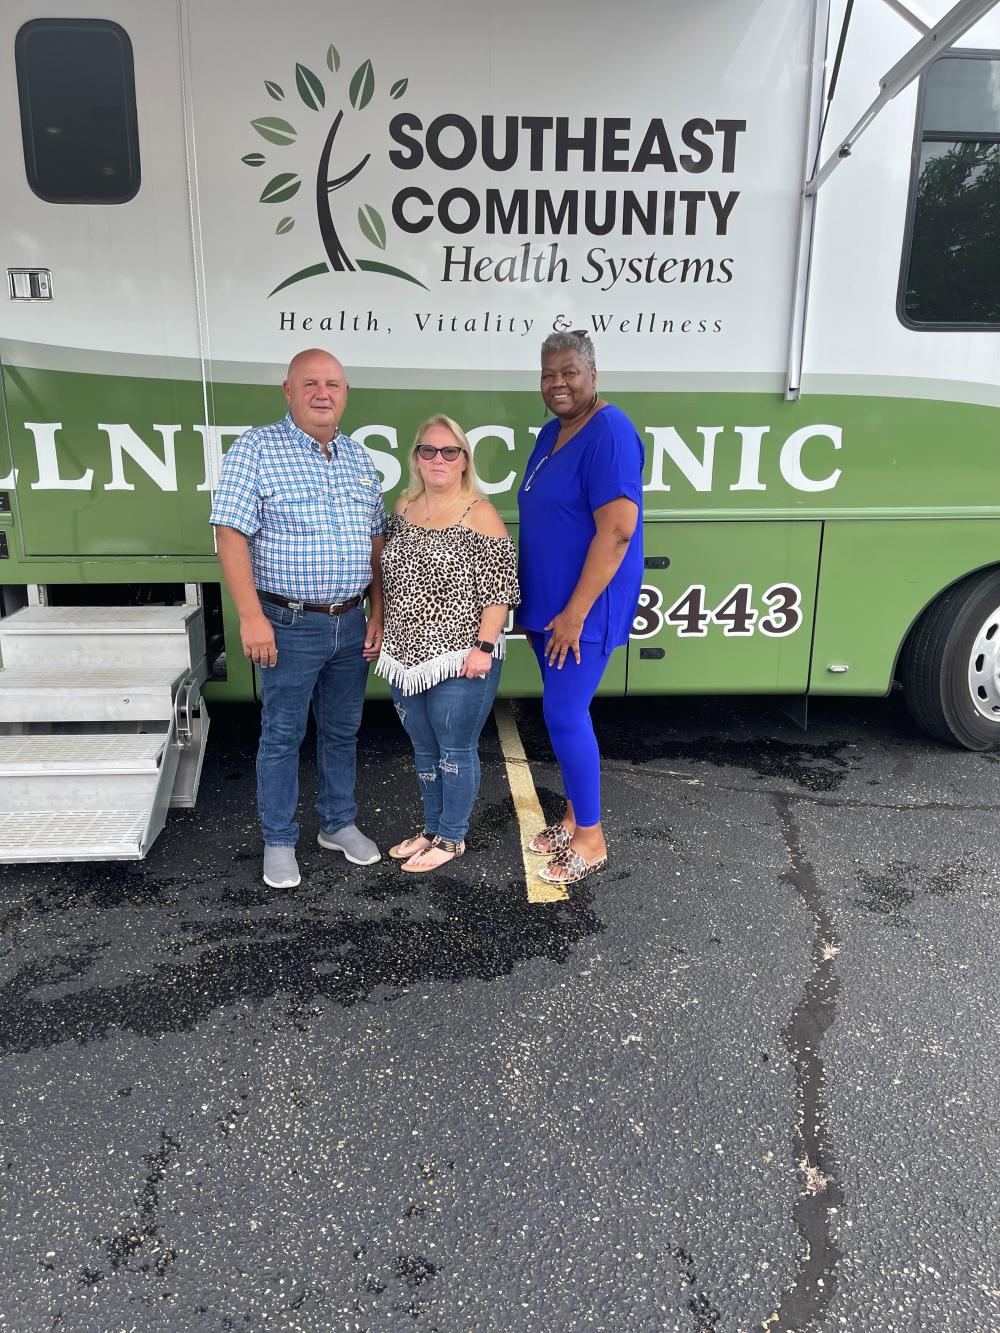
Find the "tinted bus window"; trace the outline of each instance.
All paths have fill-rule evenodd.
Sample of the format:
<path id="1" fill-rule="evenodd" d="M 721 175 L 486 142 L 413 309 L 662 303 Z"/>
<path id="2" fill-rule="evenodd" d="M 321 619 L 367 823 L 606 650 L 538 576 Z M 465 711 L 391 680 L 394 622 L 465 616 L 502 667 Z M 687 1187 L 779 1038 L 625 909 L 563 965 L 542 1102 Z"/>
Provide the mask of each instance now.
<path id="1" fill-rule="evenodd" d="M 28 22 L 17 32 L 15 53 L 26 176 L 33 192 L 46 201 L 57 203 L 121 203 L 133 198 L 139 187 L 140 175 L 132 48 L 128 36 L 118 24 L 101 20 L 44 19 Z"/>
<path id="2" fill-rule="evenodd" d="M 912 187 L 908 253 L 904 257 L 899 314 L 905 323 L 921 327 L 1000 327 L 1000 56 L 950 56 L 937 60 L 925 75 L 920 133 Z"/>

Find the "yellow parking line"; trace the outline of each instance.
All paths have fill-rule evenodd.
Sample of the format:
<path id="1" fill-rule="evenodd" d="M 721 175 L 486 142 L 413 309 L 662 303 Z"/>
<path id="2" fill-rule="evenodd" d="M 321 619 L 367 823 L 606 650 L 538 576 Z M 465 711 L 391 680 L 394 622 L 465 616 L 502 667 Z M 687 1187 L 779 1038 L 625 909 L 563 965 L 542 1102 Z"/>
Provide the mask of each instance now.
<path id="1" fill-rule="evenodd" d="M 537 877 L 537 871 L 544 863 L 542 858 L 535 857 L 525 849 L 527 842 L 544 825 L 545 821 L 515 719 L 508 702 L 501 700 L 496 703 L 495 717 L 518 823 L 519 839 L 526 881 L 528 901 L 532 903 L 560 901 L 570 898 L 567 889 L 558 885 L 549 884 Z"/>

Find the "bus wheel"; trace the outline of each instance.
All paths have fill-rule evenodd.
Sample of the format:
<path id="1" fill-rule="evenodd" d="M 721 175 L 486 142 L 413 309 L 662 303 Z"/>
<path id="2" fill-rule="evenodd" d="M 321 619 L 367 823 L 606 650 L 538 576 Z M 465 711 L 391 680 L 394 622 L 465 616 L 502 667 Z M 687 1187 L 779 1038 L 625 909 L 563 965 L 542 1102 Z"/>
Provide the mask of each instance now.
<path id="1" fill-rule="evenodd" d="M 969 577 L 946 591 L 927 609 L 911 633 L 902 660 L 902 685 L 909 710 L 917 724 L 937 739 L 973 750 L 1000 748 L 1000 570 L 990 570 Z"/>

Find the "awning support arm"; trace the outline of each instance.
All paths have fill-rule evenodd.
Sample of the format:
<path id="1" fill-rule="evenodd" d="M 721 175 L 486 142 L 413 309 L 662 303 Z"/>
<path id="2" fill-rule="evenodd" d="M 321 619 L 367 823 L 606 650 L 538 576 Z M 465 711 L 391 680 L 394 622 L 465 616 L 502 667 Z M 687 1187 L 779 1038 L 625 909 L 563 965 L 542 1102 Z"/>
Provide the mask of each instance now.
<path id="1" fill-rule="evenodd" d="M 800 395 L 801 373 L 814 232 L 816 201 L 815 196 L 803 193 L 800 200 L 800 212 L 793 283 L 785 395 L 786 400 L 796 400 Z M 807 110 L 807 130 L 805 138 L 803 177 L 807 178 L 815 169 L 820 148 L 827 47 L 831 0 L 814 0 Z"/>
<path id="2" fill-rule="evenodd" d="M 845 157 L 849 156 L 856 142 L 885 106 L 919 76 L 931 61 L 960 38 L 997 4 L 997 0 L 959 0 L 892 68 L 880 81 L 880 92 L 856 124 L 811 180 L 805 184 L 805 195 L 814 195 Z"/>
<path id="3" fill-rule="evenodd" d="M 817 192 L 885 106 L 921 74 L 930 62 L 956 41 L 998 4 L 1000 0 L 960 0 L 881 78 L 879 95 L 828 159 L 816 170 L 825 65 L 825 48 L 831 0 L 816 0 L 814 11 L 805 168 L 805 183 L 802 194 L 789 336 L 785 399 L 796 400 L 800 395 L 815 222 Z M 898 0 L 883 1 L 920 30 L 923 23 Z"/>
<path id="4" fill-rule="evenodd" d="M 928 33 L 933 25 L 911 7 L 903 4 L 900 0 L 882 0 L 885 4 L 923 35 Z"/>

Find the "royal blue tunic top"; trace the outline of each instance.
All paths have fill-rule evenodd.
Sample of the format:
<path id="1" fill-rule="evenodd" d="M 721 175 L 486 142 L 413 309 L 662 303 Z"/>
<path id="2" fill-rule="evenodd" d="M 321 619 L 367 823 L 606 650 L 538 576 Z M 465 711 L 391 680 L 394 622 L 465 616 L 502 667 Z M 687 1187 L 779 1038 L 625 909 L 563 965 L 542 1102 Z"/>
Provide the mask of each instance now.
<path id="1" fill-rule="evenodd" d="M 522 600 L 515 619 L 522 628 L 540 632 L 566 606 L 581 575 L 591 541 L 596 533 L 594 511 L 617 498 L 628 498 L 639 507 L 638 523 L 620 566 L 587 615 L 580 640 L 599 642 L 605 654 L 628 641 L 642 584 L 642 484 L 644 451 L 641 439 L 628 417 L 619 409 L 608 404 L 554 454 L 550 453 L 561 425 L 555 418 L 541 429 L 519 491 L 519 578 Z"/>

